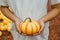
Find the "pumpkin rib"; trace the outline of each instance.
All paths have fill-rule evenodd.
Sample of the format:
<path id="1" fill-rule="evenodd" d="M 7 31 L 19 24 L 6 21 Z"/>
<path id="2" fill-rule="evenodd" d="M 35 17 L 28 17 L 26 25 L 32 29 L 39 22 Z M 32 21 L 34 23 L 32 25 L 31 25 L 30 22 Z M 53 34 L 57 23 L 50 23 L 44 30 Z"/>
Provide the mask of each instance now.
<path id="1" fill-rule="evenodd" d="M 37 31 L 38 30 L 37 32 L 40 30 L 40 25 L 36 22 L 34 22 L 37 27 Z M 37 25 L 38 25 L 39 26 L 37 26 Z"/>
<path id="2" fill-rule="evenodd" d="M 20 28 L 22 33 L 22 26 Z M 20 24 L 23 25 L 23 23 Z"/>
<path id="3" fill-rule="evenodd" d="M 36 27 L 34 23 L 32 23 L 33 29 L 33 34 L 36 33 Z M 34 28 L 35 26 L 35 30 Z M 35 31 L 35 32 L 34 33 L 34 31 Z"/>
<path id="4" fill-rule="evenodd" d="M 30 27 L 30 29 L 27 30 L 27 33 L 29 35 L 32 34 L 32 30 L 31 29 L 33 28 L 31 27 L 31 22 L 29 22 L 27 27 L 29 28 Z M 29 30 L 29 32 L 28 31 Z M 30 25 L 30 26 L 29 26 Z M 29 33 L 30 32 L 30 33 Z"/>
<path id="5" fill-rule="evenodd" d="M 36 27 L 36 33 L 38 29 L 36 23 L 34 21 L 33 23 Z"/>
<path id="6" fill-rule="evenodd" d="M 22 28 L 21 28 L 23 33 L 26 33 L 24 32 L 25 30 L 25 26 L 24 25 L 26 24 L 24 22 L 22 25 Z M 24 29 L 23 28 L 24 27 Z"/>
<path id="7" fill-rule="evenodd" d="M 40 25 L 38 23 L 36 25 L 38 29 L 38 32 L 40 30 Z M 38 26 L 37 26 L 38 25 Z M 39 27 L 38 27 L 39 26 Z"/>
<path id="8" fill-rule="evenodd" d="M 26 25 L 26 28 L 25 31 L 27 35 L 27 30 L 28 22 Z"/>
<path id="9" fill-rule="evenodd" d="M 22 27 L 22 24 L 24 23 L 20 23 L 20 31 L 22 32 L 22 28 L 21 30 Z"/>
<path id="10" fill-rule="evenodd" d="M 26 27 L 28 23 L 28 20 L 27 20 L 24 22 L 25 26 L 24 24 L 25 28 L 25 34 L 26 32 Z M 22 28 L 22 30 L 23 30 L 23 29 Z"/>
<path id="11" fill-rule="evenodd" d="M 33 34 L 33 28 L 31 23 L 32 31 L 32 36 Z"/>
<path id="12" fill-rule="evenodd" d="M 37 31 L 38 29 L 38 28 L 36 24 L 34 23 L 36 26 L 36 32 L 39 32 Z"/>
<path id="13" fill-rule="evenodd" d="M 39 32 L 40 30 L 40 24 L 38 29 L 38 25 L 37 27 Z M 36 23 L 36 25 L 37 25 L 37 24 Z"/>

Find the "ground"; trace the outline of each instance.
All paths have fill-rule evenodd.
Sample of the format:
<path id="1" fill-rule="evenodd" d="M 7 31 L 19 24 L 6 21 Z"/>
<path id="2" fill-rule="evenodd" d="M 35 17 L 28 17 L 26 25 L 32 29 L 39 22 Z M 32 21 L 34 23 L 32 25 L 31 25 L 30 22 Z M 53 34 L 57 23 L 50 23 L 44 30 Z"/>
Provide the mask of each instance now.
<path id="1" fill-rule="evenodd" d="M 60 40 L 60 16 L 59 14 L 56 18 L 50 21 L 50 25 L 49 29 L 50 31 L 49 40 Z"/>

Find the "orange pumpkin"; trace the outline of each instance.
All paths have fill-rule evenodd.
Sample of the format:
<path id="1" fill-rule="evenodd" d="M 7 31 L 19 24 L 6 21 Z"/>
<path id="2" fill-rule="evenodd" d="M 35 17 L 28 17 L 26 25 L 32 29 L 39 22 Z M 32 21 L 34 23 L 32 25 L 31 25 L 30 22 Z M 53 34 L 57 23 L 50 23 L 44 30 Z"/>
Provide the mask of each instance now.
<path id="1" fill-rule="evenodd" d="M 10 32 L 10 28 L 11 30 L 10 26 L 12 22 L 11 20 L 4 16 L 1 12 L 0 10 L 0 29 L 1 31 L 5 31 L 6 30 Z"/>
<path id="2" fill-rule="evenodd" d="M 2 31 L 0 31 L 0 36 L 2 36 Z"/>
<path id="3" fill-rule="evenodd" d="M 29 18 L 28 17 L 25 21 L 20 23 L 20 28 L 21 32 L 28 35 L 32 35 L 38 33 L 40 30 L 41 26 L 39 25 L 40 24 L 35 21 Z"/>

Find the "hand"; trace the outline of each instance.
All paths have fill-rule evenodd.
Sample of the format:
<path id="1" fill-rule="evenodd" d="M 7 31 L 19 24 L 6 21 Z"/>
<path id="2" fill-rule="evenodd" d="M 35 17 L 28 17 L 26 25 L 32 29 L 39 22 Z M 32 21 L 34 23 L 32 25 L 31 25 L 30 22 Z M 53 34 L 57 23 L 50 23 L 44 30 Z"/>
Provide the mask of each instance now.
<path id="1" fill-rule="evenodd" d="M 15 22 L 15 24 L 17 32 L 21 34 L 20 25 L 20 23 L 23 21 L 21 19 L 17 19 Z"/>
<path id="2" fill-rule="evenodd" d="M 40 29 L 39 33 L 34 34 L 33 36 L 39 35 L 43 32 L 44 28 L 44 22 L 41 20 L 37 20 L 37 22 L 41 25 L 41 29 Z"/>
<path id="3" fill-rule="evenodd" d="M 41 30 L 40 28 L 39 34 L 41 34 L 43 32 L 44 28 L 44 21 L 40 20 L 36 21 L 41 25 Z"/>
<path id="4" fill-rule="evenodd" d="M 27 34 L 23 34 L 20 29 L 20 23 L 23 22 L 21 19 L 17 19 L 15 22 L 16 29 L 19 34 L 27 36 L 25 35 Z"/>

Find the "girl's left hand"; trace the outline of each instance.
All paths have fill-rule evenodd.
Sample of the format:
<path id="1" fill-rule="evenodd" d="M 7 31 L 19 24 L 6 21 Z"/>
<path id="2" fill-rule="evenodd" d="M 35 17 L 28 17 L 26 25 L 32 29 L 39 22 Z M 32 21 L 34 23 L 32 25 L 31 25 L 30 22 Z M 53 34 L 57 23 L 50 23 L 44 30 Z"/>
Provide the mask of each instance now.
<path id="1" fill-rule="evenodd" d="M 40 28 L 39 34 L 41 34 L 43 32 L 44 28 L 44 21 L 40 20 L 36 21 L 41 25 L 41 30 Z"/>
<path id="2" fill-rule="evenodd" d="M 39 35 L 43 32 L 44 28 L 44 22 L 41 20 L 37 20 L 37 22 L 41 25 L 41 29 L 40 29 L 39 33 L 34 34 L 33 36 Z"/>

